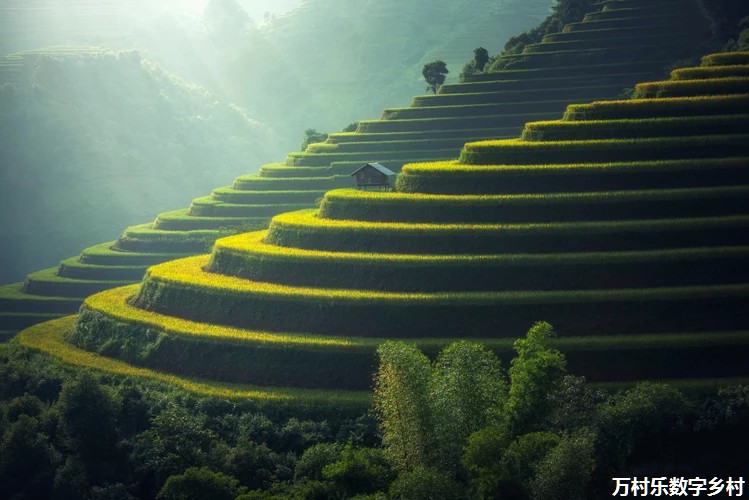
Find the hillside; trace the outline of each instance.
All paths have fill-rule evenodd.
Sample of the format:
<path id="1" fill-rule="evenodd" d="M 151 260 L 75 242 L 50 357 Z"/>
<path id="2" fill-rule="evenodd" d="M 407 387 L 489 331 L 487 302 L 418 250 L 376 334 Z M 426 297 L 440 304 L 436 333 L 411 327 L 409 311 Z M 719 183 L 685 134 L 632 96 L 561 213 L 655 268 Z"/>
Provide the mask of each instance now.
<path id="1" fill-rule="evenodd" d="M 558 118 L 570 101 L 614 98 L 637 81 L 660 76 L 665 66 L 692 53 L 702 40 L 693 34 L 705 32 L 707 22 L 697 4 L 663 0 L 638 9 L 627 8 L 629 0 L 611 0 L 600 5 L 601 13 L 591 13 L 591 19 L 604 14 L 616 20 L 612 28 L 598 31 L 598 22 L 584 20 L 574 31 L 552 35 L 542 43 L 529 47 L 529 54 L 508 56 L 515 60 L 522 56 L 524 67 L 469 78 L 465 83 L 444 85 L 436 96 L 416 96 L 410 107 L 385 109 L 380 120 L 360 121 L 356 132 L 331 134 L 325 143 L 311 144 L 305 152 L 290 153 L 284 163 L 262 165 L 258 173 L 238 176 L 232 186 L 214 189 L 210 196 L 196 198 L 189 208 L 160 214 L 153 223 L 128 227 L 117 241 L 86 248 L 78 257 L 67 259 L 58 267 L 30 274 L 25 283 L 0 287 L 0 329 L 9 332 L 73 309 L 89 294 L 140 279 L 147 266 L 181 256 L 204 252 L 207 244 L 226 234 L 225 229 L 248 230 L 265 226 L 274 214 L 311 207 L 328 189 L 352 186 L 351 172 L 365 161 L 379 161 L 396 171 L 406 162 L 455 159 L 466 141 L 518 135 L 527 120 Z M 632 26 L 666 9 L 677 10 L 679 15 L 664 16 L 669 28 L 659 38 L 660 46 L 653 46 L 652 36 L 641 30 L 632 31 Z M 559 50 L 557 36 L 572 40 L 583 39 L 570 50 Z M 627 51 L 609 42 L 613 32 L 629 40 Z M 62 302 L 49 297 L 66 297 Z M 574 61 L 587 61 L 577 66 Z"/>
<path id="2" fill-rule="evenodd" d="M 507 359 L 512 338 L 520 336 L 533 321 L 544 319 L 555 325 L 571 371 L 599 383 L 668 378 L 683 383 L 719 384 L 747 378 L 745 360 L 749 347 L 744 310 L 749 288 L 745 232 L 748 219 L 746 162 L 749 157 L 749 52 L 706 55 L 702 66 L 672 71 L 670 79 L 638 84 L 634 99 L 569 105 L 563 119 L 527 123 L 520 138 L 466 143 L 459 160 L 405 165 L 394 192 L 338 190 L 327 193 L 320 208 L 275 216 L 268 230 L 218 239 L 211 255 L 186 258 L 151 267 L 141 285 L 107 291 L 88 298 L 74 326 L 70 318 L 34 327 L 21 334 L 21 342 L 75 363 L 119 370 L 128 365 L 189 377 L 266 386 L 269 395 L 304 389 L 299 397 L 341 405 L 369 387 L 375 347 L 386 338 L 411 339 L 431 354 L 453 338 L 477 338 Z"/>
<path id="3" fill-rule="evenodd" d="M 211 69 L 190 75 L 194 80 L 219 89 L 249 110 L 250 114 L 297 139 L 300 132 L 310 127 L 328 131 L 338 130 L 359 118 L 376 114 L 384 107 L 403 101 L 424 88 L 421 72 L 424 63 L 443 57 L 449 63 L 450 77 L 455 80 L 475 47 L 485 44 L 496 51 L 507 38 L 539 23 L 548 12 L 552 0 L 469 1 L 421 0 L 405 2 L 394 0 L 377 1 L 309 0 L 290 12 L 255 27 L 234 26 L 234 34 L 226 27 L 230 14 L 220 15 L 220 9 L 214 9 L 212 17 L 206 17 L 208 45 L 214 51 L 201 58 Z M 214 2 L 209 5 L 224 4 L 223 10 L 233 10 L 230 2 Z"/>
<path id="4" fill-rule="evenodd" d="M 86 242 L 92 243 L 116 236 L 117 228 L 148 218 L 153 212 L 179 205 L 213 185 L 226 182 L 250 165 L 272 158 L 279 150 L 273 133 L 235 107 L 222 103 L 203 89 L 180 80 L 134 52 L 117 52 L 75 47 L 19 53 L 0 60 L 0 150 L 0 208 L 5 215 L 0 238 L 5 258 L 0 274 L 2 281 L 16 280 L 32 269 L 48 266 Z"/>
<path id="5" fill-rule="evenodd" d="M 209 89 L 223 100 L 241 105 L 255 119 L 282 134 L 286 149 L 296 146 L 304 129 L 338 130 L 357 119 L 404 100 L 425 88 L 420 73 L 426 58 L 442 57 L 450 62 L 451 78 L 456 78 L 475 47 L 486 43 L 495 51 L 508 38 L 541 22 L 554 0 L 466 1 L 429 1 L 307 0 L 286 13 L 258 16 L 258 5 L 232 0 L 214 0 L 184 4 L 176 0 L 155 3 L 142 1 L 36 0 L 25 2 L 13 0 L 7 7 L 0 6 L 0 27 L 5 27 L 6 36 L 0 39 L 0 54 L 63 44 L 87 44 L 118 50 L 137 50 L 146 58 L 156 62 L 169 71 Z M 282 12 L 293 6 L 291 2 L 276 2 L 272 7 Z M 202 10 L 194 8 L 199 4 L 206 5 Z"/>

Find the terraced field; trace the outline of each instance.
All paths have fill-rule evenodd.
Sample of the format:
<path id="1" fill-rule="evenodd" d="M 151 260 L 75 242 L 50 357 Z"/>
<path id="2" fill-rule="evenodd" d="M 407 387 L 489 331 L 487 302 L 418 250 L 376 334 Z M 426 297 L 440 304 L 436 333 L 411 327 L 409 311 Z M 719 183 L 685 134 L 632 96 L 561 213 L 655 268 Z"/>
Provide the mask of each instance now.
<path id="1" fill-rule="evenodd" d="M 76 259 L 68 259 L 60 267 L 30 275 L 25 284 L 14 284 L 0 289 L 0 298 L 8 295 L 24 312 L 22 327 L 60 312 L 50 309 L 47 297 L 82 298 L 91 293 L 135 280 L 148 264 L 206 251 L 214 240 L 233 232 L 265 228 L 274 214 L 312 207 L 330 189 L 352 187 L 351 173 L 365 161 L 378 161 L 396 172 L 406 163 L 448 160 L 457 157 L 464 143 L 476 140 L 515 137 L 527 121 L 550 120 L 560 117 L 568 103 L 613 98 L 638 81 L 660 76 L 665 66 L 696 49 L 707 22 L 695 2 L 679 0 L 607 0 L 600 3 L 600 11 L 526 49 L 524 53 L 507 57 L 510 70 L 473 76 L 466 83 L 445 85 L 437 95 L 417 96 L 410 107 L 385 109 L 380 119 L 361 121 L 356 132 L 331 134 L 325 143 L 311 144 L 306 151 L 290 153 L 284 162 L 261 166 L 258 173 L 238 176 L 232 186 L 217 188 L 208 196 L 195 199 L 189 208 L 161 214 L 151 223 L 127 228 L 118 240 L 86 250 Z M 0 309 L 0 330 L 9 335 L 19 327 L 16 309 Z M 542 129 L 535 125 L 524 134 L 559 138 L 568 133 L 564 125 Z M 514 149 L 521 156 L 544 154 L 551 159 L 557 154 L 554 146 L 541 151 L 544 142 L 528 150 L 524 143 Z M 614 111 L 609 121 L 585 132 L 593 137 L 605 138 L 608 130 L 619 127 Z M 671 127 L 686 135 L 702 123 L 688 122 Z M 734 116 L 731 124 L 713 123 L 714 130 L 741 124 L 742 116 Z M 661 144 L 641 142 L 643 154 Z M 632 128 L 631 134 L 652 132 L 639 125 Z M 626 40 L 626 50 L 622 50 L 611 39 Z M 681 92 L 676 88 L 652 90 L 653 93 Z M 691 143 L 687 139 L 681 154 L 687 156 Z M 718 102 L 717 98 L 707 103 L 706 114 Z M 609 158 L 610 147 L 599 150 L 602 157 Z M 649 110 L 644 108 L 636 118 L 646 117 Z M 653 130 L 661 126 L 659 122 L 648 122 Z"/>
<path id="2" fill-rule="evenodd" d="M 570 105 L 561 120 L 527 123 L 521 137 L 466 143 L 458 160 L 407 164 L 399 176 L 396 192 L 368 192 L 344 188 L 326 193 L 319 210 L 303 210 L 274 216 L 269 229 L 218 239 L 211 254 L 152 265 L 141 285 L 114 289 L 87 298 L 75 325 L 51 323 L 21 333 L 21 341 L 74 362 L 79 354 L 95 359 L 102 370 L 110 364 L 188 379 L 193 376 L 220 384 L 248 384 L 318 391 L 318 402 L 336 403 L 345 394 L 354 399 L 369 387 L 377 343 L 387 338 L 410 339 L 430 354 L 455 338 L 478 338 L 507 360 L 512 342 L 538 320 L 550 321 L 561 335 L 556 344 L 566 354 L 571 371 L 600 384 L 624 384 L 645 379 L 664 379 L 688 386 L 746 380 L 749 345 L 746 305 L 749 294 L 749 197 L 749 126 L 739 118 L 749 112 L 749 52 L 705 57 L 701 68 L 678 70 L 670 81 L 638 84 L 636 99 Z M 678 97 L 652 90 L 669 88 L 678 81 Z M 57 344 L 42 345 L 42 338 L 58 339 Z M 698 79 L 679 78 L 686 74 L 700 75 Z"/>

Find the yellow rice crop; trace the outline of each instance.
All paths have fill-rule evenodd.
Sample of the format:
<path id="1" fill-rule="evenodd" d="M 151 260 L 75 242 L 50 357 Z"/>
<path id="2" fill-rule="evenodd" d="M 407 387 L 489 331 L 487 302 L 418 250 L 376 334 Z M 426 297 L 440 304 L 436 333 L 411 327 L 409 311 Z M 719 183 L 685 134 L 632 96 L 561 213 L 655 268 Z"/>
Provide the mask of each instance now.
<path id="1" fill-rule="evenodd" d="M 63 318 L 36 325 L 20 333 L 17 337 L 22 344 L 30 348 L 44 352 L 59 359 L 68 364 L 123 376 L 141 377 L 174 385 L 193 393 L 205 396 L 234 399 L 251 399 L 266 403 L 291 403 L 364 407 L 368 406 L 370 396 L 368 392 L 360 391 L 322 391 L 286 388 L 262 387 L 245 384 L 236 384 L 216 382 L 205 379 L 189 377 L 181 377 L 155 370 L 133 366 L 121 361 L 103 357 L 67 344 L 64 340 L 64 335 L 74 324 L 76 316 L 69 316 Z"/>
<path id="2" fill-rule="evenodd" d="M 108 290 L 98 293 L 87 298 L 84 302 L 86 307 L 121 321 L 139 324 L 160 330 L 167 334 L 196 336 L 208 338 L 264 343 L 318 345 L 323 346 L 339 346 L 354 347 L 366 344 L 360 339 L 350 339 L 342 337 L 324 337 L 304 335 L 270 333 L 266 332 L 247 330 L 216 325 L 208 323 L 199 323 L 144 310 L 131 306 L 126 300 L 138 290 L 138 285 L 132 285 Z"/>

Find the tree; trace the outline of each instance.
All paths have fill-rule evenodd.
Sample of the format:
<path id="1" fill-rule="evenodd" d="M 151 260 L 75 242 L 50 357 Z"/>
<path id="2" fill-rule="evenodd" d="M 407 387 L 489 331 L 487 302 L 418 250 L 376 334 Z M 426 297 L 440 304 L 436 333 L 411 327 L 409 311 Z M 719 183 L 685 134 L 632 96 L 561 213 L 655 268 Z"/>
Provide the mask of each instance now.
<path id="1" fill-rule="evenodd" d="M 78 452 L 85 463 L 93 465 L 112 460 L 112 449 L 117 441 L 117 433 L 115 425 L 120 406 L 120 402 L 112 390 L 99 384 L 89 372 L 83 372 L 77 379 L 64 384 L 57 403 L 56 407 L 60 414 L 63 428 L 69 444 L 72 449 Z"/>
<path id="2" fill-rule="evenodd" d="M 341 445 L 337 443 L 318 443 L 308 448 L 296 462 L 294 476 L 294 481 L 299 481 L 303 479 L 315 480 L 319 480 L 323 479 L 322 472 L 323 468 L 328 465 L 336 462 L 340 459 L 341 453 Z"/>
<path id="3" fill-rule="evenodd" d="M 487 49 L 479 47 L 473 50 L 474 56 L 473 60 L 475 67 L 477 71 L 482 71 L 489 60 L 489 55 Z"/>
<path id="4" fill-rule="evenodd" d="M 422 74 L 427 84 L 427 90 L 431 90 L 435 95 L 441 85 L 444 83 L 446 76 L 449 72 L 445 62 L 441 60 L 435 60 L 435 61 L 425 64 L 422 71 Z"/>
<path id="5" fill-rule="evenodd" d="M 397 469 L 401 471 L 409 471 L 416 467 L 427 465 L 431 447 L 429 441 L 432 437 L 429 399 L 429 387 L 431 368 L 429 359 L 413 345 L 400 342 L 385 342 L 378 349 L 380 361 L 375 381 L 374 396 L 374 406 L 379 418 L 383 435 L 382 440 L 386 454 Z"/>
<path id="6" fill-rule="evenodd" d="M 199 499 L 234 500 L 240 492 L 239 481 L 232 477 L 212 470 L 206 467 L 191 467 L 186 469 L 183 474 L 170 476 L 158 494 L 157 498 L 167 500 L 184 500 Z"/>
<path id="7" fill-rule="evenodd" d="M 309 145 L 309 144 L 323 142 L 328 138 L 328 133 L 320 132 L 315 129 L 310 128 L 310 129 L 305 130 L 304 135 L 303 141 L 300 148 L 301 151 L 305 151 Z"/>
<path id="8" fill-rule="evenodd" d="M 341 498 L 350 498 L 359 494 L 367 494 L 384 491 L 393 480 L 393 473 L 385 456 L 381 449 L 375 448 L 354 448 L 352 444 L 347 444 L 341 452 L 339 460 L 323 467 L 322 472 L 323 478 L 332 482 L 341 493 Z"/>
<path id="9" fill-rule="evenodd" d="M 442 469 L 447 471 L 456 470 L 460 464 L 460 458 L 469 436 L 487 425 L 491 414 L 497 412 L 505 402 L 507 391 L 500 368 L 500 362 L 494 353 L 477 343 L 462 341 L 451 344 L 442 350 L 436 362 L 432 375 L 430 399 L 432 406 L 435 438 L 438 450 L 436 459 Z"/>
<path id="10" fill-rule="evenodd" d="M 402 474 L 393 482 L 389 490 L 389 496 L 392 499 L 415 500 L 457 500 L 465 497 L 465 492 L 462 485 L 442 472 L 432 468 L 418 468 L 410 472 Z"/>
<path id="11" fill-rule="evenodd" d="M 555 448 L 551 449 L 544 459 L 537 466 L 535 476 L 531 484 L 531 498 L 541 498 L 551 500 L 583 500 L 588 498 L 587 493 L 591 478 L 596 466 L 594 451 L 594 445 L 595 435 L 584 427 L 574 434 L 563 438 Z"/>
<path id="12" fill-rule="evenodd" d="M 517 357 L 513 359 L 509 370 L 510 386 L 507 403 L 505 407 L 505 416 L 507 424 L 514 436 L 535 430 L 541 430 L 546 419 L 552 410 L 553 400 L 551 396 L 559 386 L 565 374 L 566 362 L 563 354 L 549 345 L 549 341 L 556 336 L 551 325 L 545 322 L 538 322 L 533 325 L 525 338 L 516 340 L 513 346 L 517 353 Z"/>

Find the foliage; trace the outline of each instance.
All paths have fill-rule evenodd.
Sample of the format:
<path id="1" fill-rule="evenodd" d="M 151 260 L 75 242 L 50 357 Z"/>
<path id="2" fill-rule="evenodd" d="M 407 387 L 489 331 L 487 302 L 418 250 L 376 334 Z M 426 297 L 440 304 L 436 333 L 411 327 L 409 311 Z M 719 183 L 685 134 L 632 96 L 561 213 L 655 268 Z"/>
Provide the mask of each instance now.
<path id="1" fill-rule="evenodd" d="M 442 350 L 436 361 L 431 378 L 431 390 L 430 397 L 432 409 L 437 453 L 435 462 L 443 471 L 457 470 L 464 446 L 471 434 L 489 424 L 494 414 L 499 411 L 505 400 L 507 392 L 500 369 L 500 363 L 495 354 L 478 344 L 466 341 L 452 343 Z"/>
<path id="2" fill-rule="evenodd" d="M 349 133 L 354 132 L 356 131 L 359 124 L 359 123 L 360 122 L 356 121 L 351 123 L 342 129 L 341 132 Z"/>
<path id="3" fill-rule="evenodd" d="M 613 396 L 598 407 L 595 427 L 598 437 L 596 444 L 598 457 L 606 457 L 599 462 L 599 468 L 605 471 L 621 470 L 635 449 L 645 446 L 663 449 L 662 443 L 668 441 L 668 432 L 680 428 L 680 417 L 687 409 L 687 402 L 683 394 L 673 387 L 664 384 L 650 383 L 642 383 L 633 389 Z"/>
<path id="4" fill-rule="evenodd" d="M 324 132 L 319 132 L 314 129 L 310 128 L 305 130 L 303 139 L 302 143 L 300 147 L 300 151 L 305 151 L 310 144 L 315 143 L 319 143 L 323 142 L 328 138 L 328 134 Z"/>
<path id="5" fill-rule="evenodd" d="M 389 498 L 401 500 L 459 500 L 466 497 L 463 486 L 442 471 L 432 468 L 420 467 L 402 474 L 391 484 L 389 491 Z"/>
<path id="6" fill-rule="evenodd" d="M 489 55 L 487 49 L 480 47 L 473 50 L 474 57 L 473 60 L 476 70 L 480 72 L 483 71 L 485 66 L 489 60 Z"/>
<path id="7" fill-rule="evenodd" d="M 78 367 L 90 368 L 109 373 L 125 376 L 141 377 L 158 382 L 173 384 L 189 392 L 203 396 L 243 400 L 250 399 L 262 404 L 272 406 L 279 405 L 284 406 L 290 404 L 298 410 L 308 411 L 311 403 L 324 403 L 318 407 L 337 408 L 336 413 L 340 413 L 343 407 L 357 412 L 368 404 L 368 394 L 359 393 L 308 391 L 296 389 L 281 389 L 273 392 L 257 386 L 237 384 L 224 384 L 214 381 L 180 377 L 162 372 L 133 366 L 114 359 L 96 355 L 75 347 L 65 341 L 62 334 L 71 327 L 75 317 L 67 317 L 44 324 L 44 327 L 36 326 L 26 330 L 19 337 L 23 344 L 34 349 L 40 349 Z"/>
<path id="8" fill-rule="evenodd" d="M 324 466 L 322 470 L 322 477 L 332 482 L 343 498 L 348 498 L 361 494 L 369 494 L 385 490 L 393 479 L 390 465 L 386 459 L 383 450 L 374 448 L 355 448 L 352 444 L 348 444 L 341 450 L 340 457 L 337 461 Z"/>
<path id="9" fill-rule="evenodd" d="M 475 432 L 468 438 L 462 459 L 462 463 L 470 478 L 469 484 L 472 493 L 480 498 L 491 498 L 500 491 L 504 489 L 504 473 L 503 460 L 504 454 L 512 439 L 511 435 L 506 427 L 489 426 Z"/>
<path id="10" fill-rule="evenodd" d="M 323 469 L 328 465 L 339 461 L 341 457 L 341 453 L 342 447 L 336 443 L 317 443 L 304 451 L 295 465 L 294 478 L 295 482 L 303 479 L 314 480 L 323 480 Z"/>
<path id="11" fill-rule="evenodd" d="M 83 371 L 76 380 L 63 384 L 57 405 L 60 416 L 62 430 L 68 439 L 69 446 L 78 452 L 84 460 L 94 463 L 107 460 L 112 454 L 112 449 L 116 441 L 117 432 L 115 425 L 115 420 L 121 404 L 109 388 L 100 386 L 89 372 Z"/>
<path id="12" fill-rule="evenodd" d="M 550 500 L 585 500 L 588 496 L 588 485 L 596 465 L 596 457 L 594 453 L 594 446 L 595 434 L 584 428 L 569 436 L 564 436 L 556 447 L 550 450 L 546 456 L 538 465 L 531 484 L 532 498 L 542 498 Z"/>
<path id="13" fill-rule="evenodd" d="M 173 475 L 168 478 L 159 492 L 156 498 L 163 500 L 196 500 L 209 498 L 219 500 L 233 500 L 240 492 L 239 481 L 233 477 L 214 471 L 207 467 L 189 467 L 181 474 Z"/>
<path id="14" fill-rule="evenodd" d="M 374 407 L 379 417 L 383 432 L 383 445 L 387 456 L 398 471 L 410 471 L 417 467 L 427 465 L 432 459 L 431 453 L 432 424 L 429 405 L 430 362 L 415 346 L 402 343 L 386 342 L 377 349 L 380 360 L 375 382 L 374 395 Z"/>
<path id="15" fill-rule="evenodd" d="M 583 16 L 587 13 L 595 10 L 595 0 L 557 0 L 552 9 L 552 13 L 538 26 L 519 35 L 512 37 L 506 42 L 501 55 L 520 54 L 526 46 L 535 43 L 539 43 L 546 34 L 560 32 L 566 24 L 582 20 Z M 500 58 L 494 58 L 489 71 L 496 71 L 502 69 L 502 65 L 504 61 Z"/>
<path id="16" fill-rule="evenodd" d="M 507 424 L 513 433 L 520 434 L 541 429 L 552 409 L 549 396 L 558 388 L 566 369 L 566 360 L 560 351 L 550 347 L 549 343 L 556 335 L 548 323 L 540 322 L 533 325 L 525 338 L 516 340 L 514 347 L 518 356 L 513 360 L 509 370 L 510 386 L 505 412 Z"/>
<path id="17" fill-rule="evenodd" d="M 440 86 L 444 83 L 446 76 L 449 72 L 444 61 L 440 60 L 436 60 L 429 63 L 425 64 L 422 70 L 422 74 L 427 84 L 427 90 L 431 90 L 435 94 L 436 94 Z"/>
<path id="18" fill-rule="evenodd" d="M 473 50 L 474 57 L 463 67 L 463 71 L 460 75 L 460 80 L 463 82 L 466 76 L 482 72 L 490 59 L 487 49 L 479 47 Z"/>

